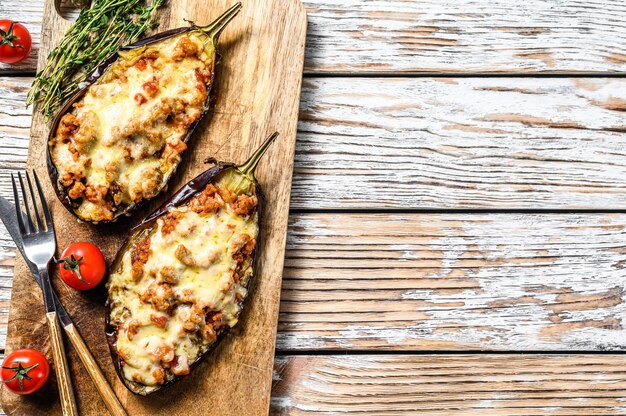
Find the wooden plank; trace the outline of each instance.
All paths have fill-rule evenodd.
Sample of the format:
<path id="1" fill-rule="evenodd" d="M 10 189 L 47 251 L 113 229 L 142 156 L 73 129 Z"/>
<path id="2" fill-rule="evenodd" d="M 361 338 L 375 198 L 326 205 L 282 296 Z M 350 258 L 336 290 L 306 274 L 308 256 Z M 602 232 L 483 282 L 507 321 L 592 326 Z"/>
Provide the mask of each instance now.
<path id="1" fill-rule="evenodd" d="M 626 71 L 626 7 L 621 0 L 579 0 L 557 3 L 547 0 L 529 0 L 524 2 L 480 0 L 460 2 L 453 0 L 394 0 L 382 1 L 360 0 L 305 0 L 309 18 L 305 71 L 309 73 L 375 73 L 384 72 L 506 73 L 621 72 Z M 43 0 L 22 0 L 18 2 L 3 1 L 0 5 L 0 15 L 24 21 L 39 44 Z M 15 68 L 34 71 L 36 62 L 33 57 L 24 64 Z M 0 70 L 10 69 L 0 64 Z"/>
<path id="2" fill-rule="evenodd" d="M 306 0 L 310 18 L 305 70 L 309 72 L 437 72 L 452 73 L 589 72 L 624 71 L 626 67 L 626 7 L 622 1 L 577 0 L 557 3 L 545 0 L 514 1 L 500 0 L 457 1 L 453 0 L 399 0 L 381 1 L 359 0 L 342 1 L 326 0 Z"/>
<path id="3" fill-rule="evenodd" d="M 149 401 L 142 400 L 124 388 L 114 372 L 103 330 L 104 304 L 101 293 L 79 296 L 65 285 L 56 285 L 59 295 L 129 414 L 203 414 L 208 405 L 217 414 L 256 415 L 266 413 L 269 406 L 269 397 L 286 232 L 306 28 L 306 14 L 298 0 L 246 1 L 246 6 L 223 34 L 221 41 L 223 57 L 216 80 L 216 110 L 199 128 L 186 161 L 180 165 L 170 188 L 175 189 L 208 168 L 202 162 L 210 155 L 237 162 L 243 161 L 268 133 L 278 130 L 282 136 L 269 151 L 258 171 L 259 182 L 264 185 L 266 206 L 260 232 L 265 237 L 258 242 L 257 273 L 253 296 L 249 297 L 242 322 L 185 381 L 164 391 Z M 23 261 L 18 259 L 15 270 L 7 339 L 7 351 L 26 345 L 49 352 L 40 291 L 36 287 Z M 58 246 L 64 247 L 71 241 L 86 240 L 96 242 L 110 261 L 128 232 L 129 222 L 103 227 L 78 224 L 75 218 L 60 205 L 48 183 L 45 188 L 55 222 Z M 205 1 L 172 2 L 164 18 L 168 27 L 177 27 L 185 17 L 200 22 L 210 22 L 233 3 L 229 0 L 215 0 L 208 8 Z M 71 350 L 70 357 L 74 386 L 81 414 L 105 414 L 103 403 Z M 4 410 L 9 414 L 53 415 L 60 413 L 55 391 L 48 397 L 36 401 L 10 395 L 2 389 L 0 393 Z M 28 166 L 37 170 L 41 177 L 46 177 L 45 156 L 48 128 L 42 116 L 35 115 L 31 132 Z M 45 54 L 64 31 L 64 22 L 52 12 L 52 1 L 46 1 L 45 36 L 40 54 L 39 67 L 45 62 Z M 136 216 L 136 221 L 147 214 L 145 210 Z"/>
<path id="4" fill-rule="evenodd" d="M 13 169 L 24 169 L 28 150 L 29 134 L 33 112 L 25 107 L 26 95 L 32 81 L 32 77 L 0 77 L 0 180 L 2 184 L 0 188 L 3 195 L 8 195 L 8 173 Z"/>
<path id="5" fill-rule="evenodd" d="M 357 349 L 396 350 L 623 350 L 626 346 L 623 318 L 626 312 L 626 282 L 623 277 L 626 260 L 626 214 L 495 214 L 298 214 L 291 217 L 283 281 L 277 350 Z"/>
<path id="6" fill-rule="evenodd" d="M 626 131 L 626 80 L 613 78 L 595 79 L 513 79 L 509 78 L 451 79 L 343 79 L 316 78 L 306 80 L 303 86 L 291 206 L 296 209 L 383 209 L 394 208 L 453 209 L 462 208 L 477 209 L 626 209 L 626 152 L 623 145 Z M 0 190 L 7 189 L 6 172 L 1 168 L 18 168 L 25 157 L 28 140 L 29 111 L 22 106 L 30 78 L 0 78 L 0 102 L 7 113 L 0 112 L 0 139 L 7 146 L 0 146 Z"/>
<path id="7" fill-rule="evenodd" d="M 291 356 L 276 358 L 271 413 L 275 416 L 336 415 L 350 415 L 359 414 L 385 416 L 413 415 L 417 414 L 431 416 L 515 415 L 532 416 L 557 415 L 580 416 L 625 414 L 626 376 L 626 358 L 622 355 L 435 355 L 411 356 L 389 355 L 381 356 L 358 355 L 354 356 Z"/>
<path id="8" fill-rule="evenodd" d="M 305 80 L 302 97 L 291 208 L 318 209 L 391 208 L 454 209 L 553 209 L 557 208 L 626 209 L 626 155 L 623 144 L 626 137 L 626 81 L 622 79 L 588 79 L 434 78 L 405 79 L 322 78 Z"/>

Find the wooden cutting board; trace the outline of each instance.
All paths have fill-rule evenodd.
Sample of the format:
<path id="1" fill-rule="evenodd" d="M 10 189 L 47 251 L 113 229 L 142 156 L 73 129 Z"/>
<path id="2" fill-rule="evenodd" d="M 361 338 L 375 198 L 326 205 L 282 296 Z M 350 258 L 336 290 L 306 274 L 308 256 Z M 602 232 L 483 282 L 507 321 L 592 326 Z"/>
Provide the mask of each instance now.
<path id="1" fill-rule="evenodd" d="M 216 100 L 214 109 L 200 124 L 169 188 L 172 192 L 210 166 L 203 162 L 209 157 L 242 163 L 270 132 L 277 130 L 281 135 L 271 148 L 257 170 L 257 176 L 266 196 L 266 205 L 263 213 L 257 272 L 245 310 L 239 323 L 205 361 L 182 381 L 149 397 L 134 396 L 121 384 L 114 370 L 104 334 L 104 286 L 87 293 L 76 292 L 66 287 L 55 273 L 53 283 L 62 301 L 118 396 L 130 415 L 262 415 L 268 413 L 273 360 L 289 203 L 306 31 L 306 13 L 299 0 L 244 0 L 241 12 L 221 36 L 219 49 L 223 57 L 216 74 Z M 26 347 L 42 350 L 52 363 L 41 293 L 20 257 L 16 263 L 8 329 L 7 352 Z M 84 240 L 100 245 L 109 263 L 126 236 L 130 227 L 162 203 L 171 192 L 167 192 L 129 220 L 121 220 L 117 224 L 98 226 L 78 223 L 55 197 L 48 180 L 44 187 L 53 212 L 59 251 L 72 242 Z M 160 31 L 186 25 L 184 18 L 206 25 L 233 4 L 235 0 L 172 0 L 162 10 Z M 59 415 L 60 410 L 55 378 L 53 374 L 47 387 L 36 395 L 24 397 L 12 394 L 2 388 L 1 396 L 3 410 L 9 415 Z M 66 343 L 80 415 L 107 415 L 106 409 L 72 347 Z M 43 67 L 45 58 L 70 25 L 54 12 L 53 0 L 46 0 L 39 68 Z M 42 178 L 46 178 L 45 154 L 48 123 L 40 114 L 34 114 L 28 164 Z"/>

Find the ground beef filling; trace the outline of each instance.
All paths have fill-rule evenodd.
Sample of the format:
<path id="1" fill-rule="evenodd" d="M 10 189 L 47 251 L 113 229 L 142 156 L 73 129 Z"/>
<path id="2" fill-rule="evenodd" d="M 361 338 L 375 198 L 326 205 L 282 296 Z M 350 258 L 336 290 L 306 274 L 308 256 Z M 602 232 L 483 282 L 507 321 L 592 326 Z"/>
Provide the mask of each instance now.
<path id="1" fill-rule="evenodd" d="M 165 330 L 176 319 L 180 320 L 180 335 L 196 339 L 203 345 L 211 345 L 228 326 L 228 320 L 222 309 L 209 307 L 197 297 L 193 289 L 176 290 L 182 276 L 180 265 L 163 265 L 157 270 L 148 270 L 147 263 L 150 257 L 158 254 L 152 252 L 150 233 L 139 239 L 132 249 L 130 255 L 132 281 L 146 288 L 139 295 L 139 299 L 142 304 L 150 305 L 152 312 L 149 317 L 149 322 L 142 323 L 133 318 L 124 325 L 124 332 L 118 332 L 118 336 L 126 336 L 129 341 L 133 340 L 143 326 L 152 325 Z M 235 214 L 234 218 L 247 218 L 256 213 L 258 201 L 255 196 L 242 195 L 208 184 L 205 188 L 186 203 L 184 210 L 176 209 L 172 210 L 158 220 L 160 227 L 156 232 L 167 238 L 175 234 L 179 237 L 190 234 L 198 225 L 178 227 L 188 213 L 192 212 L 201 216 L 215 216 L 220 214 L 220 209 Z M 230 291 L 233 286 L 238 284 L 245 273 L 250 273 L 256 242 L 255 237 L 247 233 L 238 233 L 231 237 L 228 245 L 229 263 L 233 265 L 230 270 L 228 283 L 219 289 L 224 293 Z M 181 376 L 189 373 L 190 357 L 183 354 L 175 354 L 176 345 L 159 344 L 158 346 L 148 347 L 155 365 L 151 371 L 152 382 L 160 385 L 175 376 Z M 181 243 L 176 243 L 175 257 L 184 267 L 205 269 L 218 261 L 223 260 L 217 252 L 210 255 L 205 254 L 201 256 Z M 147 382 L 141 374 L 135 372 L 131 377 L 135 382 L 143 383 Z M 122 353 L 120 358 L 124 367 L 128 358 Z M 242 301 L 239 293 L 233 299 L 237 302 Z M 184 308 L 185 313 L 180 313 L 180 308 Z"/>
<path id="2" fill-rule="evenodd" d="M 163 52 L 148 49 L 140 57 L 120 58 L 60 120 L 55 135 L 50 142 L 51 156 L 59 175 L 58 180 L 81 218 L 95 222 L 112 220 L 118 211 L 156 196 L 164 188 L 164 183 L 180 160 L 180 155 L 187 147 L 184 141 L 187 131 L 202 116 L 213 74 L 200 42 L 187 37 L 172 40 L 172 45 Z"/>

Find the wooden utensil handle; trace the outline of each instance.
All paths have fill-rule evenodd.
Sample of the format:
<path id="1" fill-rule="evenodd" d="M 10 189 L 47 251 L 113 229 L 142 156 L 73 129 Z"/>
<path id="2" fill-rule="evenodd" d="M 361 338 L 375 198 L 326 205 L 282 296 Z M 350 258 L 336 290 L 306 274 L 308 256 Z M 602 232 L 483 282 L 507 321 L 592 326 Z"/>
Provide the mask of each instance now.
<path id="1" fill-rule="evenodd" d="M 72 344 L 76 350 L 85 368 L 90 376 L 103 400 L 107 408 L 112 416 L 127 416 L 127 414 L 101 371 L 94 358 L 81 337 L 74 325 L 70 324 L 64 328 Z"/>
<path id="2" fill-rule="evenodd" d="M 63 343 L 61 328 L 55 310 L 46 314 L 50 337 L 56 373 L 58 387 L 60 395 L 62 412 L 63 416 L 77 416 L 78 414 L 70 376 Z"/>

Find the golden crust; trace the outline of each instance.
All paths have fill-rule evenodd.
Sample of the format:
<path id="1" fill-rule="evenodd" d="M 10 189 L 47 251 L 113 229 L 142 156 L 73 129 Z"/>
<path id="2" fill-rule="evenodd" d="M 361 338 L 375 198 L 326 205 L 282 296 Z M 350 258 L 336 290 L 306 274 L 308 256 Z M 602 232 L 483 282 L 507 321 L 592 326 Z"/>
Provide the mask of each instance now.
<path id="1" fill-rule="evenodd" d="M 209 184 L 199 193 L 182 206 L 175 208 L 156 221 L 156 228 L 136 242 L 119 270 L 113 272 L 109 282 L 109 293 L 111 301 L 111 324 L 118 328 L 117 348 L 124 360 L 123 373 L 128 379 L 149 386 L 157 386 L 177 375 L 186 375 L 190 366 L 215 341 L 222 331 L 236 323 L 247 283 L 252 274 L 252 264 L 258 231 L 256 212 L 257 199 L 243 195 L 238 195 L 225 189 Z M 236 211 L 245 210 L 245 217 Z"/>

